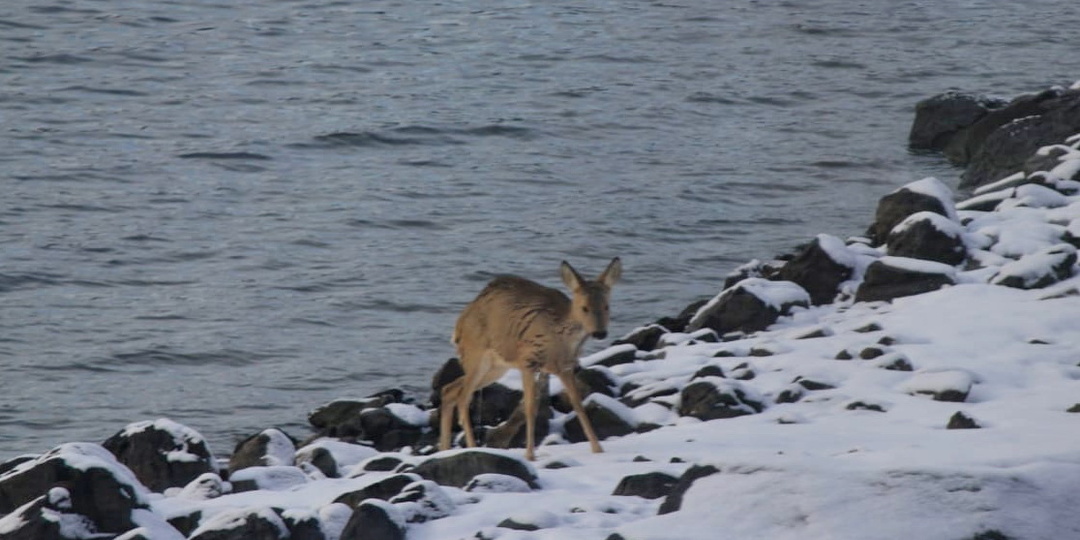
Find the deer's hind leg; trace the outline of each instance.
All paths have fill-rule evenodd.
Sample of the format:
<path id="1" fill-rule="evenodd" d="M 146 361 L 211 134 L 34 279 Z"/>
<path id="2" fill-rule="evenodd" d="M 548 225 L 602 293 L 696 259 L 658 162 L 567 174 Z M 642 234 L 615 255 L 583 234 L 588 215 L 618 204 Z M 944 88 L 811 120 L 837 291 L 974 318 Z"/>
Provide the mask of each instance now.
<path id="1" fill-rule="evenodd" d="M 461 381 L 461 390 L 455 402 L 459 421 L 463 428 L 467 447 L 473 447 L 477 446 L 469 411 L 470 405 L 475 392 L 499 379 L 504 375 L 508 368 L 505 363 L 500 361 L 495 353 L 490 350 L 479 356 L 475 362 L 466 361 L 465 357 L 462 358 L 462 366 L 465 372 L 464 376 L 454 382 Z M 449 428 L 445 428 L 445 436 L 449 437 Z M 445 437 L 441 431 L 440 438 Z M 449 406 L 449 402 L 444 404 Z M 444 423 L 449 421 L 443 420 Z"/>

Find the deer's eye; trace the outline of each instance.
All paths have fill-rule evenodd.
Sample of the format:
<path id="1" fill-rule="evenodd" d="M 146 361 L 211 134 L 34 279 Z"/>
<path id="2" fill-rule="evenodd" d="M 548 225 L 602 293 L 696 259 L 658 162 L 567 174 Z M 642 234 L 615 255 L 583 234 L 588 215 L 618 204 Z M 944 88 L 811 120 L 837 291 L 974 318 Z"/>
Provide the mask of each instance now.
<path id="1" fill-rule="evenodd" d="M 582 311 L 585 313 L 589 313 L 589 311 L 590 311 L 588 306 L 582 306 Z"/>

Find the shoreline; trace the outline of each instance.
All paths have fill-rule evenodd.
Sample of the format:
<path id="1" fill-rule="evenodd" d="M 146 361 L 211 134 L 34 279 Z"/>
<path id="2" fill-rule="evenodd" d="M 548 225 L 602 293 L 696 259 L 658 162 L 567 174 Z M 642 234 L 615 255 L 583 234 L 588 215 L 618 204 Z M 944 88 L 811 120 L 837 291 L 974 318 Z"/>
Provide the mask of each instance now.
<path id="1" fill-rule="evenodd" d="M 910 183 L 883 197 L 867 236 L 845 240 L 821 233 L 786 260 L 749 263 L 737 269 L 717 296 L 636 330 L 583 360 L 578 382 L 590 390 L 586 408 L 609 452 L 589 455 L 574 419 L 553 389 L 552 416 L 538 463 L 524 462 L 521 448 L 434 451 L 433 412 L 393 389 L 359 400 L 338 400 L 320 407 L 308 418 L 316 434 L 302 443 L 271 427 L 241 442 L 227 461 L 216 458 L 196 431 L 167 419 L 132 423 L 102 444 L 68 443 L 39 456 L 22 456 L 0 466 L 0 538 L 238 538 L 499 538 L 528 531 L 539 537 L 634 539 L 706 537 L 743 516 L 740 535 L 774 538 L 814 536 L 835 528 L 837 538 L 896 538 L 914 518 L 945 528 L 924 535 L 933 538 L 1035 538 L 1080 530 L 1080 520 L 1069 513 L 1065 486 L 1080 478 L 1080 436 L 1069 436 L 1069 412 L 1079 412 L 1080 334 L 1067 316 L 1080 311 L 1076 248 L 1080 240 L 1080 128 L 1024 157 L 1016 174 L 987 173 L 985 161 L 1013 164 L 1000 149 L 1013 139 L 1038 131 L 1031 108 L 1053 102 L 1080 103 L 1077 85 L 999 103 L 962 94 L 943 94 L 920 103 L 915 124 L 936 126 L 936 134 L 911 137 L 968 162 L 972 197 L 956 202 L 950 189 L 934 178 Z M 520 392 L 511 379 L 484 389 L 476 413 L 489 438 L 510 447 L 520 435 L 512 413 Z M 888 485 L 895 514 L 877 519 L 877 537 L 851 522 L 869 511 L 877 485 Z M 963 515 L 963 508 L 991 504 L 998 497 L 1013 504 Z M 769 504 L 791 513 L 790 520 L 770 516 Z M 435 391 L 449 377 L 433 375 Z M 712 508 L 715 500 L 729 501 L 725 509 Z M 1011 473 L 1023 486 L 1003 481 Z"/>

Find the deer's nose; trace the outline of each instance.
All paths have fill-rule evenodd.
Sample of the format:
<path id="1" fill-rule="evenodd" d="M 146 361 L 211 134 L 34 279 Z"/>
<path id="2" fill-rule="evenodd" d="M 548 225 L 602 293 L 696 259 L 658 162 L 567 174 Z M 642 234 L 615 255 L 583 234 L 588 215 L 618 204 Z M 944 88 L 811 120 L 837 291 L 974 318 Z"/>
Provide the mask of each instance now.
<path id="1" fill-rule="evenodd" d="M 599 331 L 593 332 L 592 336 L 596 339 L 601 339 L 601 340 L 606 338 L 608 334 L 606 330 L 601 330 Z"/>

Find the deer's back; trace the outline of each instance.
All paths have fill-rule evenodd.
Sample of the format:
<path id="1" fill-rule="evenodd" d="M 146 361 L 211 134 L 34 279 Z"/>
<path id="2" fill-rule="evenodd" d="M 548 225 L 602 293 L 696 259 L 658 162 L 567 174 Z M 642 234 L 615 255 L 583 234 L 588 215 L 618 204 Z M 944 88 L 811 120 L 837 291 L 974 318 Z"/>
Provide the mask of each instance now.
<path id="1" fill-rule="evenodd" d="M 517 276 L 501 276 L 492 280 L 478 296 L 462 312 L 455 327 L 454 340 L 460 352 L 466 347 L 480 350 L 493 349 L 501 356 L 507 359 L 513 358 L 517 350 L 523 346 L 536 345 L 538 341 L 553 339 L 562 321 L 567 317 L 570 307 L 570 300 L 560 291 Z"/>

